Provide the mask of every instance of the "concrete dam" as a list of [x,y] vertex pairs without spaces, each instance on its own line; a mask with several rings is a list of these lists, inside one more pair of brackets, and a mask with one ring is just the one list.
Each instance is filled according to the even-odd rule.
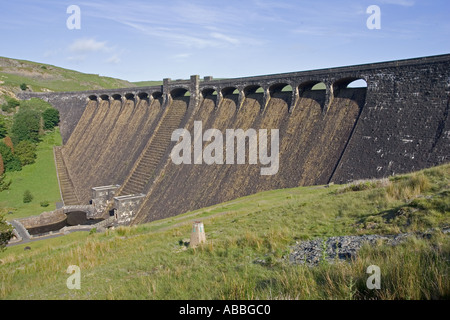
[[[174,81],[165,78],[161,86],[76,92],[40,93],[21,93],[18,98],[25,99],[36,97],[47,101],[60,111],[63,146],[54,150],[62,197],[65,205],[93,205],[99,217],[114,216],[117,224],[136,224],[161,219],[266,190],[333,183],[345,183],[357,179],[380,178],[421,169],[448,162],[450,158],[450,54],[404,60],[281,74],[220,80],[191,76],[190,80]],[[261,176],[260,169],[268,166],[249,161],[251,149],[246,150],[244,164],[174,164],[170,154],[177,142],[171,140],[172,132],[180,128],[192,133],[200,121],[204,130],[217,129],[224,133],[229,129],[268,129],[277,129],[279,133],[279,161],[277,174]],[[356,88],[348,85],[357,80],[363,81],[366,85]],[[202,142],[203,149],[211,142]]]

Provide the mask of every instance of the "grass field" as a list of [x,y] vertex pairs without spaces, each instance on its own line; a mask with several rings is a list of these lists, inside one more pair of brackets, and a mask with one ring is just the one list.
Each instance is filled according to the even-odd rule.
[[[35,163],[24,167],[19,171],[6,173],[6,180],[12,180],[12,183],[8,190],[0,192],[0,213],[4,213],[13,212],[13,214],[6,214],[6,219],[8,220],[21,218],[33,215],[37,215],[45,211],[50,211],[55,209],[55,203],[61,201],[53,154],[53,146],[61,145],[61,138],[58,127],[55,130],[46,134],[42,139],[37,148],[37,158]],[[30,190],[34,198],[31,203],[23,203],[23,194],[25,190]],[[49,201],[49,207],[41,207],[39,203],[43,201]]]
[[[393,177],[388,180],[359,182],[346,186],[320,186],[268,191],[152,223],[129,227],[122,227],[102,233],[78,233],[30,244],[31,250],[24,251],[24,245],[10,247],[0,255],[0,299],[7,299],[428,299],[450,299],[450,283],[448,279],[450,244],[448,236],[438,232],[429,240],[410,239],[406,244],[395,247],[364,247],[357,259],[347,263],[323,264],[314,268],[289,264],[287,260],[291,245],[302,240],[340,235],[363,234],[387,234],[450,226],[450,164],[417,173]],[[193,220],[204,221],[207,243],[195,249],[186,247],[184,243],[189,240]],[[69,290],[66,285],[67,267],[75,264],[81,269],[81,290]],[[374,264],[381,268],[381,290],[368,290],[366,268]]]

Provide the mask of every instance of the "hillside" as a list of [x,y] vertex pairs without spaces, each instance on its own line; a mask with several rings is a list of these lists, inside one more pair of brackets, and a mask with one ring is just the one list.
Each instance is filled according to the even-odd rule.
[[[0,256],[0,299],[253,299],[450,299],[450,284],[447,279],[449,266],[450,244],[448,235],[436,230],[428,239],[413,236],[395,247],[381,244],[363,247],[354,261],[329,263],[325,258],[317,267],[291,264],[289,259],[293,246],[303,241],[344,235],[393,234],[450,227],[450,164],[406,175],[395,176],[388,179],[356,182],[349,185],[316,186],[267,191],[178,216],[133,227],[122,227],[102,233],[79,232],[57,238],[9,247]],[[207,243],[195,249],[187,246],[192,224],[196,220],[204,221]],[[371,290],[366,287],[367,269],[372,264],[381,268],[381,290]],[[81,290],[69,290],[65,284],[69,276],[66,272],[70,265],[78,265],[81,271]]]
[[63,91],[74,91],[130,87],[136,86],[128,81],[101,76],[94,74],[87,74],[46,64],[22,60],[18,60],[4,57],[0,57],[0,94],[7,94],[11,96],[15,93],[21,91],[20,85],[25,83],[29,90],[36,92]]

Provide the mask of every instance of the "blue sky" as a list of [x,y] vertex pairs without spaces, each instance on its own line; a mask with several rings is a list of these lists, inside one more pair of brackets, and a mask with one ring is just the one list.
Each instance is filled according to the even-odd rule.
[[[0,3],[0,56],[22,59],[51,64],[83,72],[104,75],[132,81],[188,78],[192,75],[223,77],[238,77],[298,71],[450,53],[450,2],[446,0],[431,1],[419,0],[349,0],[325,1],[249,0],[205,1],[201,0],[131,1],[18,0],[6,1]],[[381,8],[381,30],[371,30],[367,28],[366,22],[370,15],[366,11],[371,4]],[[66,9],[71,5],[77,5],[81,11],[81,30],[70,30],[65,24],[70,15]]]

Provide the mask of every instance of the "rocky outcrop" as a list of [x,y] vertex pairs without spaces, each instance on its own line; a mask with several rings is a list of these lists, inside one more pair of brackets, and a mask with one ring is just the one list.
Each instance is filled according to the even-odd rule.
[[[415,236],[419,238],[430,238],[434,230],[432,230],[422,233],[405,233],[394,235],[372,235],[350,236],[339,236],[300,242],[293,246],[289,258],[289,262],[296,264],[305,264],[309,266],[315,266],[324,261],[331,263],[348,260],[355,259],[360,249],[365,245],[375,246],[379,244],[383,244],[395,246],[403,242],[410,237]],[[445,234],[450,233],[450,227],[440,231]]]

